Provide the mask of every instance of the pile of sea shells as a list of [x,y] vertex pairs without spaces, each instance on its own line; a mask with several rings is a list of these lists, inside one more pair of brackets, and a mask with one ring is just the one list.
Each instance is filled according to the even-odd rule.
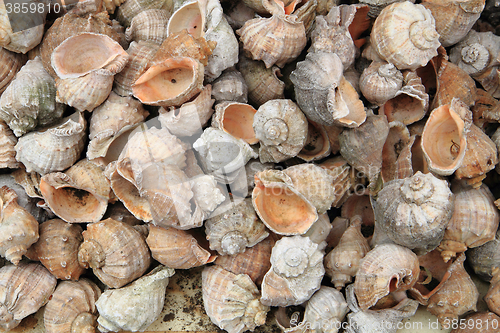
[[[45,332],[145,331],[161,314],[170,277],[178,270],[203,266],[202,292],[205,311],[215,325],[230,333],[240,333],[268,323],[272,306],[278,326],[285,332],[397,332],[397,324],[423,306],[445,326],[460,319],[500,320],[500,232],[495,187],[499,181],[498,150],[500,143],[500,38],[487,23],[478,24],[486,0],[362,1],[345,5],[332,0],[82,0],[69,4],[39,0],[27,0],[32,27],[19,31],[8,14],[12,7],[0,0],[0,256],[6,259],[0,270],[0,329],[9,330],[43,306]],[[485,300],[491,312],[475,314],[479,294],[471,273],[492,284]],[[302,309],[298,318],[289,309]]]

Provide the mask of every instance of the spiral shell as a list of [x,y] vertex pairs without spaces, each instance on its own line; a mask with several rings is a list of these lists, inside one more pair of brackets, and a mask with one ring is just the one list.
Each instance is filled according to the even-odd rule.
[[225,71],[212,83],[212,95],[216,102],[229,101],[233,101],[241,103],[248,103],[248,87],[242,74],[237,70],[233,68]]
[[164,28],[170,17],[168,11],[161,9],[148,9],[150,10],[145,10],[135,16],[132,20],[130,25],[125,32],[125,36],[128,42],[133,41],[137,42],[144,41],[152,42],[159,45],[168,37],[167,30]]
[[365,98],[372,103],[377,105],[381,105],[394,97],[398,90],[402,89],[403,81],[403,75],[393,64],[382,62],[372,62],[369,67],[365,69],[361,75],[359,84],[362,93]]

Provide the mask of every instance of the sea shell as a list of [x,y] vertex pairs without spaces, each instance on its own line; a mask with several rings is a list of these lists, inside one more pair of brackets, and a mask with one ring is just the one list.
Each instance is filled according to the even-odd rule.
[[63,119],[59,125],[55,125],[42,131],[31,132],[21,137],[15,147],[17,153],[16,158],[19,162],[23,163],[28,172],[34,171],[43,175],[52,172],[64,170],[74,164],[79,158],[84,147],[86,134],[85,132],[86,124],[84,117],[79,111]]
[[44,311],[44,327],[47,333],[70,333],[75,331],[80,332],[90,332],[94,331],[97,325],[95,303],[101,294],[101,291],[95,283],[87,279],[81,279],[78,281],[64,281],[59,283],[50,300],[48,301]]
[[78,255],[78,260],[81,266],[88,268],[92,268],[94,273],[103,283],[112,288],[119,288],[139,277],[142,276],[149,266],[151,261],[151,256],[143,236],[131,226],[108,218],[100,222],[87,225],[87,229],[83,233],[84,241],[80,247]]
[[15,146],[17,143],[17,139],[14,134],[5,122],[0,121],[0,168],[10,168],[14,169],[19,167],[19,164],[14,156],[16,155]]
[[358,270],[354,284],[354,289],[360,309],[364,311],[373,306],[383,297],[391,293],[398,291],[404,291],[409,289],[417,282],[420,271],[418,257],[409,249],[399,245],[393,244],[383,244],[377,246],[366,254]]
[[165,301],[165,293],[169,282],[169,278],[174,275],[175,271],[171,268],[159,266],[149,273],[138,279],[127,286],[117,289],[109,289],[103,292],[95,304],[99,314],[97,321],[99,331],[103,332],[127,330],[132,331],[143,331],[153,323],[159,316],[163,308]]
[[186,269],[203,265],[214,261],[216,257],[211,254],[208,250],[201,246],[191,232],[177,229],[172,227],[164,227],[149,225],[149,233],[146,239],[147,244],[151,252],[153,258],[165,266],[177,269]]
[[342,205],[341,210],[341,218],[353,219],[356,215],[360,215],[365,226],[375,226],[375,218],[374,213],[371,202],[371,199],[366,190],[360,193],[359,189],[354,191],[354,195],[349,196]]
[[277,241],[272,250],[271,259],[271,268],[264,277],[262,284],[262,293],[261,302],[266,305],[273,306],[281,306],[298,305],[308,300],[320,287],[321,281],[325,272],[323,265],[323,260],[324,254],[323,247],[311,241],[308,237],[296,236],[284,237]]
[[490,286],[488,291],[484,298],[489,310],[495,312],[497,315],[500,311],[498,300],[499,288],[500,287],[499,280],[500,275],[499,273],[499,269],[498,267],[494,267],[492,273],[492,278],[490,282]]
[[488,125],[486,124],[497,122],[500,118],[500,104],[497,99],[496,99],[487,92],[485,90],[477,88],[476,91],[476,100],[474,106],[471,107],[471,111],[473,112],[473,120],[474,124],[484,130]]
[[478,247],[472,248],[467,251],[467,262],[473,269],[475,274],[485,281],[490,281],[493,276],[493,271],[496,267],[500,267],[500,256],[499,258],[500,251],[498,251],[500,243],[500,232],[497,231],[494,239]]
[[1,232],[0,243],[0,255],[16,265],[18,265],[23,256],[31,245],[37,241],[39,237],[38,222],[29,212],[17,203],[17,195],[15,191],[6,186],[0,187],[0,228]]
[[269,307],[262,304],[259,299],[260,293],[257,287],[247,274],[234,274],[224,269],[217,265],[205,267],[202,273],[202,292],[205,311],[210,318],[212,322],[222,329],[230,333],[239,333],[249,330],[253,331],[256,327],[264,324]]
[[168,35],[165,27],[170,17],[169,13],[163,9],[148,9],[150,10],[145,10],[135,16],[132,20],[130,26],[126,29],[125,34],[126,40],[129,42],[133,41],[138,42],[143,41],[152,42],[160,45],[166,39]]
[[257,138],[260,141],[259,156],[261,163],[272,162],[280,162],[297,155],[303,148],[307,139],[307,133],[308,125],[306,117],[298,106],[293,101],[286,99],[268,101],[259,107],[254,117],[253,127]]
[[39,57],[33,60],[29,60],[16,75],[16,76],[2,94],[0,98],[0,118],[6,122],[17,137],[21,136],[39,126],[48,126],[61,118],[65,108],[62,104],[56,102],[56,88],[54,79],[46,72]]
[[379,191],[374,206],[376,222],[393,242],[419,252],[431,251],[439,245],[452,215],[454,206],[453,195],[448,186],[447,182],[437,178],[431,174],[423,174],[418,170],[413,176],[405,179],[395,180],[385,183],[383,189]]
[[425,66],[431,58],[437,55],[437,49],[440,44],[438,40],[439,35],[436,31],[434,18],[429,10],[419,4],[415,5],[408,1],[397,2],[385,7],[375,21],[370,37],[371,45],[382,59],[394,64],[399,69],[409,69],[414,70],[421,66]]
[[360,3],[369,5],[370,10],[369,8],[368,16],[372,18],[376,18],[380,13],[382,9],[383,9],[389,5],[396,2],[402,2],[399,0],[364,0],[360,1]]
[[337,88],[329,92],[327,104],[332,113],[335,124],[351,128],[358,127],[366,120],[367,114],[357,92],[348,80],[343,77],[340,81]]
[[254,144],[258,142],[253,127],[254,116],[257,111],[250,104],[235,102],[221,102],[216,105],[215,110],[215,114],[212,120],[212,126],[225,131],[235,137],[243,140],[250,144]]
[[278,234],[291,235],[304,234],[318,218],[316,208],[301,194],[294,188],[291,178],[282,171],[276,170],[265,170],[255,175],[255,186],[252,193],[252,202],[256,212],[264,224],[272,231]]
[[339,208],[344,202],[350,194],[349,191],[353,185],[353,180],[351,166],[347,162],[342,156],[335,156],[337,157],[330,158],[319,164],[319,166],[325,169],[329,175],[333,176],[334,198],[331,206]]
[[[389,123],[390,129],[389,134],[384,145],[382,156],[383,161],[381,173],[382,179],[386,182],[398,178],[400,171],[400,165],[398,165],[398,161],[400,158],[400,154],[406,146],[407,148],[410,143],[410,136],[409,131],[405,125],[398,121],[393,121]],[[413,175],[413,169],[409,175],[409,176]],[[402,159],[406,157],[401,156]]]
[[489,189],[484,185],[478,188],[472,188],[461,182],[455,181],[452,185],[452,191],[455,196],[455,206],[452,217],[448,224],[443,238],[439,247],[442,256],[445,262],[447,262],[458,253],[463,252],[468,248],[480,246],[494,239],[495,233],[498,228],[500,217],[499,213],[493,202],[493,197]]
[[361,216],[358,215],[352,218],[349,226],[345,231],[340,239],[340,242],[336,245],[334,249],[325,256],[325,266],[326,274],[330,277],[335,287],[339,290],[352,281],[352,277],[356,275],[362,259],[370,250],[370,247],[366,238],[362,235],[361,230],[362,223]]
[[186,2],[172,14],[167,26],[167,34],[170,35],[186,30],[190,34],[196,38],[204,36],[206,21],[206,1],[195,0]]
[[225,71],[212,83],[212,96],[217,102],[228,101],[232,101],[242,103],[248,103],[248,87],[242,74],[236,69],[232,68]]
[[23,318],[38,311],[48,301],[56,286],[57,280],[47,269],[40,264],[36,263],[21,263],[17,266],[13,265],[7,265],[0,268],[0,307],[2,312],[2,316],[0,320],[0,327],[4,330],[10,330],[18,326]]
[[372,62],[369,67],[366,68],[361,75],[359,84],[363,96],[371,103],[378,105],[382,105],[386,102],[394,97],[398,90],[402,89],[403,81],[403,75],[392,63],[378,62]]
[[251,198],[249,198],[237,204],[231,202],[221,206],[214,212],[215,216],[207,219],[205,223],[206,237],[210,244],[210,249],[215,250],[222,255],[234,255],[242,252],[248,247],[252,247],[267,237],[269,234],[266,230],[265,226],[258,218],[252,206]]
[[174,2],[172,1],[165,1],[139,0],[127,1],[129,2],[124,3],[118,8],[116,17],[121,24],[125,27],[129,27],[131,22],[133,18],[141,12],[150,9],[163,9],[167,10],[170,14],[173,12]]
[[14,78],[16,74],[20,69],[25,62],[25,56],[12,52],[0,47],[0,62],[2,65],[0,73],[0,93],[2,93]]
[[328,156],[331,152],[330,143],[329,139],[328,134],[324,126],[309,120],[308,123],[308,128],[307,139],[303,149],[299,153],[297,156],[307,162],[311,162],[317,160],[323,159],[323,158]]

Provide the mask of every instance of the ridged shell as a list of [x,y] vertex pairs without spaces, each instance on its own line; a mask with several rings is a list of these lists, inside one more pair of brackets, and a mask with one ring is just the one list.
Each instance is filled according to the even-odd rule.
[[116,17],[119,22],[125,27],[129,27],[131,22],[133,18],[141,12],[150,9],[163,9],[167,10],[170,14],[173,12],[173,8],[174,4],[173,1],[164,0],[160,1],[152,0],[134,0],[132,1],[127,1],[118,8]]
[[372,62],[369,67],[366,68],[361,75],[359,84],[363,96],[370,102],[377,105],[382,105],[389,100],[394,97],[398,90],[402,89],[403,81],[403,75],[393,64],[382,62]]
[[17,139],[14,134],[4,121],[0,121],[0,168],[10,168],[14,169],[19,167],[19,164],[14,156],[16,155],[15,146],[17,143]]
[[319,166],[325,169],[329,175],[333,176],[334,198],[332,203],[332,207],[336,207],[338,208],[342,205],[349,195],[349,190],[353,184],[354,180],[351,174],[352,173],[351,166],[347,162],[342,156],[335,156],[337,157],[330,158],[319,164]]
[[38,311],[48,301],[56,286],[57,280],[47,269],[40,264],[36,263],[20,263],[18,266],[10,265],[3,266],[0,270],[0,307],[2,314],[0,321],[0,328],[6,330],[10,330],[18,326],[23,318]]
[[254,115],[258,111],[248,104],[236,102],[221,102],[216,105],[215,110],[215,114],[212,120],[212,126],[219,129],[223,130],[237,138],[243,139],[245,141],[250,144],[254,144],[258,142],[253,127]]
[[74,114],[63,119],[59,125],[55,125],[42,131],[30,132],[19,139],[15,148],[17,153],[16,158],[19,162],[23,163],[28,172],[34,171],[43,175],[52,172],[64,170],[74,164],[79,158],[85,144],[86,135],[85,131],[86,127],[86,123],[83,115],[79,112],[75,112]]
[[167,32],[165,27],[170,17],[168,11],[161,9],[150,9],[141,12],[133,18],[130,25],[125,32],[125,36],[128,42],[134,41],[137,42],[143,41],[152,42],[160,45],[167,37]]
[[248,87],[242,74],[237,70],[233,68],[225,71],[212,83],[212,95],[216,102],[229,101],[233,101],[241,103],[248,103]]
[[2,64],[0,72],[0,93],[2,93],[13,79],[22,66],[25,62],[25,58],[23,55],[12,52],[0,47],[0,64]]
[[149,266],[151,261],[151,256],[146,243],[142,235],[132,227],[122,222],[118,222],[109,218],[100,222],[87,225],[87,229],[83,233],[84,241],[80,247],[78,255],[79,264],[86,268],[91,267],[94,273],[103,283],[112,288],[119,288],[139,277],[143,275]]
[[59,283],[51,298],[47,304],[44,311],[44,327],[47,333],[61,333],[84,332],[90,332],[94,331],[97,325],[96,318],[96,310],[95,303],[101,294],[101,291],[95,283],[87,279],[81,279],[78,281],[64,281]]

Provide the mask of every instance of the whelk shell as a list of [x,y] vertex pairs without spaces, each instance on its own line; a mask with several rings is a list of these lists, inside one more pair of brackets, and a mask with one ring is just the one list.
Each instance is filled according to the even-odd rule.
[[168,35],[166,29],[164,28],[170,17],[169,13],[163,9],[148,9],[150,10],[145,10],[135,16],[132,20],[130,26],[126,29],[125,34],[126,39],[128,42],[133,41],[137,42],[142,41],[146,41],[155,43],[159,45],[166,39]]
[[322,159],[330,155],[331,151],[330,143],[329,139],[328,134],[324,126],[309,120],[308,125],[307,139],[303,149],[299,153],[297,156],[307,162],[311,162],[313,161]]
[[0,93],[2,93],[13,79],[22,66],[25,62],[25,56],[12,52],[0,47],[0,63],[2,66],[0,72]]
[[219,129],[223,130],[228,133],[237,138],[243,139],[245,141],[250,144],[254,144],[259,141],[256,137],[253,127],[254,115],[258,111],[248,104],[236,102],[221,102],[216,105],[215,110],[215,114],[212,120],[212,126]]
[[248,103],[248,87],[242,74],[237,70],[233,68],[225,71],[212,83],[212,95],[216,102],[229,101],[233,101],[241,103]]
[[196,38],[204,36],[206,21],[206,7],[207,1],[198,0],[194,1],[188,1],[186,2],[172,14],[167,26],[167,34],[170,35],[186,30],[190,34]]
[[369,67],[366,68],[361,75],[359,84],[363,96],[370,102],[377,105],[382,105],[389,100],[394,97],[397,91],[401,89],[403,84],[403,75],[393,64],[382,62],[372,62]]

